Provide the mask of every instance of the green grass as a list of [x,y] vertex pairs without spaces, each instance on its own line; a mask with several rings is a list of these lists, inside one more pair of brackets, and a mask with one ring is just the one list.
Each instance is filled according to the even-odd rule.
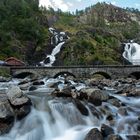
[[8,67],[0,67],[0,76],[7,77],[11,77],[10,72],[10,68]]

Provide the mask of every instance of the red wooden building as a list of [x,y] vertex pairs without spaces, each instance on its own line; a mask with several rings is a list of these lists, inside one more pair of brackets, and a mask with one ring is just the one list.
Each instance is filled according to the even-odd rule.
[[8,65],[13,66],[24,66],[26,64],[20,60],[16,59],[18,58],[11,57],[9,59],[8,57],[5,61]]

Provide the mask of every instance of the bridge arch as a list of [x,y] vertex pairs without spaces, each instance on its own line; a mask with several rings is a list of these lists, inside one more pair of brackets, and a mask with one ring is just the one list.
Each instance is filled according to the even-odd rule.
[[111,77],[107,72],[99,71],[98,72],[94,72],[92,75],[92,76],[96,75],[100,75],[107,79],[111,79]]
[[54,75],[54,78],[57,78],[59,76],[65,76],[66,77],[71,76],[75,78],[77,77],[73,74],[69,72],[65,71],[62,72],[60,72]]
[[19,78],[23,79],[28,76],[33,77],[38,77],[39,75],[39,74],[33,71],[23,70],[19,71],[18,71],[15,73],[13,75],[14,78]]
[[140,80],[140,71],[136,71],[138,72],[133,72],[128,75],[129,78],[133,78],[138,80],[139,78]]

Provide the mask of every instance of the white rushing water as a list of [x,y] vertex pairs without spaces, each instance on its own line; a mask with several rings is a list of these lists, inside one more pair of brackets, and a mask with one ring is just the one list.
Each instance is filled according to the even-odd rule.
[[[26,93],[32,101],[34,105],[29,115],[24,119],[20,121],[16,121],[14,126],[10,132],[4,136],[0,136],[0,140],[83,140],[90,129],[94,128],[98,128],[100,131],[101,124],[105,124],[110,125],[106,119],[106,115],[101,111],[103,106],[107,109],[107,112],[113,113],[116,120],[112,126],[116,134],[122,135],[123,140],[128,140],[124,135],[131,134],[136,134],[136,127],[135,123],[137,118],[136,112],[140,113],[139,109],[140,105],[140,99],[134,98],[123,97],[118,95],[113,95],[112,91],[109,94],[117,98],[127,105],[130,109],[127,116],[122,116],[117,113],[118,109],[114,106],[104,101],[101,107],[96,107],[90,104],[89,105],[93,107],[93,110],[98,112],[102,115],[99,118],[91,113],[91,108],[89,108],[88,103],[83,103],[88,110],[89,114],[88,116],[82,115],[75,105],[72,101],[66,98],[59,98],[55,97],[50,99],[49,97],[51,90],[49,87],[52,83],[59,83],[58,87],[61,91],[66,85],[64,81],[64,77],[59,77],[55,79],[51,78],[51,79],[46,78],[42,79],[45,83],[45,85],[40,85],[37,90],[33,91],[27,91]],[[8,86],[12,84],[16,85],[21,81],[16,79],[9,82],[0,83],[0,89],[6,89],[7,91]],[[71,85],[75,86],[78,92],[81,88],[85,88],[87,86],[83,83],[77,82],[70,80]]]
[[[53,49],[51,54],[46,56],[46,59],[44,60],[40,62],[41,66],[47,66],[45,67],[49,66],[52,66],[54,63],[56,59],[56,54],[58,54],[60,52],[61,48],[64,44],[66,40],[67,38],[68,40],[68,36],[64,33],[66,32],[59,32],[55,30],[55,29],[50,27],[49,29],[50,33],[54,36],[51,37],[51,45],[55,46],[54,49]],[[50,61],[46,63],[45,61],[47,59],[48,60]]]
[[140,65],[140,45],[136,43],[130,42],[132,43],[127,43],[125,44],[125,48],[123,53],[123,57],[127,60],[134,65]]

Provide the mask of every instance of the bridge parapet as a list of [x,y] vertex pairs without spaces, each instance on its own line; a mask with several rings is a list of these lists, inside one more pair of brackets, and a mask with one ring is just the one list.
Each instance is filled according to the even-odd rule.
[[123,66],[125,65],[120,66],[122,65],[116,66],[118,65],[110,65],[108,66],[101,65],[97,66],[73,66],[67,67],[63,66],[59,67],[60,66],[54,67],[11,67],[11,71],[12,75],[18,75],[18,74],[27,72],[32,73],[39,76],[39,75],[41,76],[56,77],[57,75],[66,73],[70,75],[72,75],[78,78],[89,78],[96,73],[99,73],[105,75],[103,76],[108,75],[108,77],[110,77],[114,79],[117,78],[128,77],[130,74],[135,72],[140,73],[140,66],[135,66],[129,65]]

